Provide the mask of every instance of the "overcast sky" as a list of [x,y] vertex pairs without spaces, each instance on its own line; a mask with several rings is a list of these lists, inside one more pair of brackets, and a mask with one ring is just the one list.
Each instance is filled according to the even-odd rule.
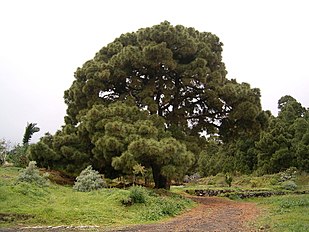
[[175,25],[180,24],[216,34],[224,44],[223,58],[228,72],[228,78],[236,78],[238,82],[249,82],[252,87],[261,88],[263,109],[277,113],[277,100],[284,95],[291,95],[307,107],[309,106],[309,62],[309,2],[305,0],[250,0],[158,0],[154,1],[136,0],[89,1],[69,0],[0,0],[0,104],[1,108],[0,119],[0,137],[15,143],[21,142],[27,122],[35,122],[42,130],[33,137],[33,142],[47,132],[53,133],[62,126],[66,108],[63,98],[63,93],[72,84],[74,71],[88,60],[93,58],[96,52],[123,33],[136,31],[140,28],[152,26],[166,20]]

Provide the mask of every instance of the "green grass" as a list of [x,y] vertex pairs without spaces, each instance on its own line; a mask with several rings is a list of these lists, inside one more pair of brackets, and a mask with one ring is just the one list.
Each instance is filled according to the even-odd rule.
[[249,201],[256,202],[264,211],[260,217],[257,222],[258,226],[261,227],[268,228],[268,231],[281,232],[293,232],[291,231],[300,232],[305,232],[309,231],[309,195],[308,194],[304,195],[293,195],[279,196],[268,198],[256,198]]
[[188,208],[193,207],[193,202],[174,194],[158,194],[150,190],[147,191],[146,198],[146,202],[142,204],[134,204],[131,206],[124,206],[120,201],[129,197],[131,191],[122,189],[102,189],[97,191],[87,192],[78,192],[73,190],[72,187],[51,184],[47,187],[39,187],[33,184],[23,183],[17,184],[15,183],[18,172],[18,168],[0,168],[0,227],[9,227],[37,225],[50,225],[54,226],[61,225],[72,225],[76,226],[83,225],[95,225],[103,227],[110,226],[120,226],[130,224],[148,223],[175,215]]

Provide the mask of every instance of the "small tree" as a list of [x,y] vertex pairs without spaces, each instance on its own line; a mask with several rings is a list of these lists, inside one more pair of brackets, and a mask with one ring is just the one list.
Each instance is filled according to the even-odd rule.
[[83,192],[88,192],[94,190],[96,190],[102,188],[106,186],[106,184],[102,177],[99,173],[98,171],[93,170],[91,165],[90,165],[80,173],[80,174],[76,179],[76,181],[72,189]]

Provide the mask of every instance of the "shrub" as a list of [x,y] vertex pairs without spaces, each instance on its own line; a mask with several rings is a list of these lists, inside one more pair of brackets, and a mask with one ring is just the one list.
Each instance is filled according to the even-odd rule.
[[36,161],[30,161],[27,167],[23,170],[22,171],[18,177],[17,182],[24,182],[33,183],[41,186],[46,185],[47,185],[48,182],[47,179],[41,176],[37,167],[36,166]]
[[282,188],[286,190],[292,190],[292,191],[296,189],[297,188],[297,184],[293,181],[291,180],[289,180],[282,183]]
[[150,198],[148,204],[152,206],[147,208],[149,209],[142,215],[143,219],[151,221],[157,220],[165,216],[174,216],[176,215],[191,204],[191,201],[177,195],[173,195],[167,194],[170,196],[164,196],[165,194],[162,196],[155,194],[155,196],[150,196]]
[[101,188],[106,187],[106,184],[104,180],[101,175],[97,171],[93,170],[91,165],[90,165],[80,173],[80,175],[76,178],[76,182],[74,184],[73,189],[79,191],[84,192],[88,192],[94,190],[100,189]]
[[297,170],[295,167],[291,167],[289,168],[283,172],[281,174],[280,172],[280,177],[279,182],[283,182],[291,180],[294,180],[296,178]]
[[134,203],[145,203],[148,196],[148,194],[147,190],[143,187],[138,186],[134,186],[130,188],[130,193],[129,197],[132,201]]
[[225,187],[227,183],[226,182],[225,175],[223,173],[219,173],[214,177],[215,185],[216,185],[220,187]]

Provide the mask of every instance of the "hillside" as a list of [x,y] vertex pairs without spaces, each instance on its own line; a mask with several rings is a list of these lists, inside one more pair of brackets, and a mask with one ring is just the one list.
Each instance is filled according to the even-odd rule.
[[149,223],[173,216],[193,206],[192,202],[178,195],[161,191],[157,193],[153,191],[140,188],[141,194],[145,199],[145,203],[137,203],[130,206],[125,206],[122,202],[128,198],[132,191],[129,189],[106,188],[101,190],[89,192],[78,192],[73,190],[71,186],[63,186],[52,183],[45,187],[40,187],[33,184],[25,183],[16,183],[16,179],[21,169],[13,167],[7,168],[0,167],[0,227],[5,228],[5,227],[48,226],[71,225],[79,226],[83,225],[105,227],[126,225],[144,223]]

